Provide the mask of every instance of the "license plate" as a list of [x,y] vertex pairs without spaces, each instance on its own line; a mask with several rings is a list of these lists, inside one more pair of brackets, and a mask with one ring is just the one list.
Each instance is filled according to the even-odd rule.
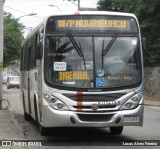
[[123,120],[125,122],[139,122],[139,117],[135,116],[130,116],[128,117],[124,117]]

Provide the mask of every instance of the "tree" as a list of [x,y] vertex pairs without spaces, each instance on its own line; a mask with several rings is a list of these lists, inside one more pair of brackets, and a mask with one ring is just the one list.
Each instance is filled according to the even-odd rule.
[[160,0],[153,1],[151,0],[99,0],[98,5],[99,10],[117,11],[133,13],[136,15],[139,21],[141,29],[142,35],[143,36],[146,38],[147,42],[148,51],[146,52],[144,52],[144,61],[145,65],[149,66],[160,65],[160,26],[160,10],[159,8],[160,4]]
[[24,38],[23,36],[23,32],[22,31],[23,27],[19,22],[18,24],[18,20],[14,19],[12,15],[10,13],[6,13],[5,11],[4,16],[4,51],[3,49],[4,53],[4,67],[8,66],[15,63],[15,61],[20,59],[20,54],[21,44]]

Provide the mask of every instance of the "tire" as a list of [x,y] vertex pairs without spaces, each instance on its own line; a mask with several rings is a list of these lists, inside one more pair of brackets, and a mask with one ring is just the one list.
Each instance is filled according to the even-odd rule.
[[24,118],[26,121],[30,121],[31,119],[30,115],[25,112],[24,113]]
[[120,135],[121,134],[123,130],[123,126],[119,126],[121,127],[110,127],[110,133],[114,135]]
[[38,122],[38,112],[37,108],[36,99],[34,100],[34,104],[35,116],[35,120],[37,124]]
[[39,124],[40,135],[41,134],[43,136],[47,136],[48,134],[48,128],[41,126],[41,124]]

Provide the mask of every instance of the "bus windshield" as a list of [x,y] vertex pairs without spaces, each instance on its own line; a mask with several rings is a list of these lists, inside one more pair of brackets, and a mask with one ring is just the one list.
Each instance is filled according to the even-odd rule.
[[54,85],[66,87],[81,88],[108,88],[125,86],[135,84],[140,80],[141,76],[141,69],[138,36],[123,36],[107,35],[103,36],[97,35],[77,35],[75,34],[68,36],[68,34],[62,35],[58,34],[53,36],[47,36],[45,44],[45,79],[49,84]]

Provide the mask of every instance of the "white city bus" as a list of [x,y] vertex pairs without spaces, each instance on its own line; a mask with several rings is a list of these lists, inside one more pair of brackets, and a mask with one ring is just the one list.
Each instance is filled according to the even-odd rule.
[[78,12],[71,14],[58,15],[48,16],[26,39],[22,45],[21,58],[21,94],[24,110],[24,116],[27,121],[31,116],[39,124],[41,134],[45,136],[47,128],[56,127],[109,127],[111,134],[121,134],[124,126],[143,126],[143,120],[144,103],[143,94],[143,68],[142,47],[143,43],[141,37],[139,24],[135,15],[127,13],[105,12],[87,12]]

